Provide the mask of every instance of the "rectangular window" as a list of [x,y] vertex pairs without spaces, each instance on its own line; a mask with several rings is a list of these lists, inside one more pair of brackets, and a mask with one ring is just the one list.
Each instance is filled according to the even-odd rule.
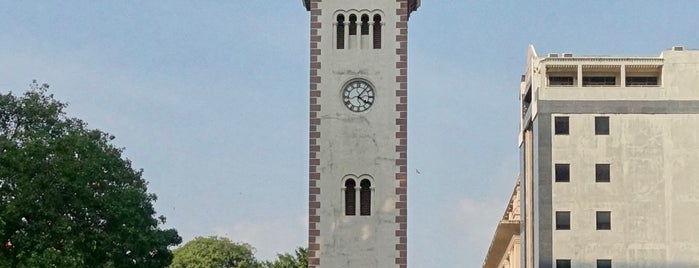
[[568,211],[557,211],[556,214],[556,230],[570,230],[570,212]]
[[595,167],[596,182],[610,182],[610,164],[596,164]]
[[583,79],[583,86],[612,86],[616,84],[616,78],[613,76],[584,76]]
[[556,262],[556,268],[571,268],[571,260],[567,259],[557,259]]
[[609,211],[599,211],[597,212],[596,213],[596,229],[599,230],[611,230],[611,212]]
[[609,117],[607,116],[597,116],[599,117],[595,117],[595,134],[598,135],[609,135]]
[[642,77],[630,76],[632,77],[627,76],[625,81],[627,86],[657,86],[658,84],[658,77]]
[[597,262],[597,268],[612,268],[612,260],[608,259],[598,259]]
[[555,164],[555,182],[569,182],[570,180],[570,165],[568,164]]
[[566,117],[557,116],[554,120],[554,124],[555,134],[558,135],[568,135],[569,133],[569,119],[570,118]]
[[552,86],[570,86],[574,85],[574,78],[571,76],[549,76],[549,85]]

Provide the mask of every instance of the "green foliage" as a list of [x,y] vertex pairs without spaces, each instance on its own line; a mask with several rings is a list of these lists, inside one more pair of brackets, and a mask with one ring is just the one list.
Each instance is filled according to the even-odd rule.
[[295,250],[295,256],[288,253],[280,254],[277,255],[278,260],[271,262],[265,262],[265,267],[270,268],[308,268],[307,255],[307,248],[300,247]]
[[179,248],[173,251],[174,257],[173,261],[170,267],[173,268],[221,267],[228,268],[236,267],[251,268],[262,267],[260,263],[254,258],[254,248],[248,244],[244,243],[235,243],[226,238],[214,237],[198,237]]
[[218,267],[231,268],[235,267],[244,268],[307,268],[307,250],[301,247],[297,248],[294,255],[287,253],[277,255],[277,260],[271,261],[259,262],[254,255],[255,249],[250,245],[246,243],[236,243],[226,238],[213,236],[208,238],[198,237],[181,247],[173,251],[174,258],[170,268],[199,268]]
[[63,110],[67,105],[56,100],[48,92],[48,85],[39,85],[34,80],[31,90],[20,96],[9,93],[0,95],[0,262],[10,267],[164,267],[171,263],[172,254],[168,248],[182,242],[175,229],[163,230],[158,227],[165,221],[164,217],[156,218],[152,204],[156,199],[155,195],[147,192],[147,183],[142,177],[142,170],[134,170],[129,160],[122,158],[122,150],[110,144],[114,137],[98,130],[89,129],[82,120],[67,117]]

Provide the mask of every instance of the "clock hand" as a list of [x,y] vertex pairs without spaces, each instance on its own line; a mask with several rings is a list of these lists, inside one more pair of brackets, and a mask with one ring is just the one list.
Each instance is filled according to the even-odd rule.
[[359,96],[364,102],[368,102],[369,97],[370,98],[368,90],[367,92],[364,92],[364,94],[360,94]]

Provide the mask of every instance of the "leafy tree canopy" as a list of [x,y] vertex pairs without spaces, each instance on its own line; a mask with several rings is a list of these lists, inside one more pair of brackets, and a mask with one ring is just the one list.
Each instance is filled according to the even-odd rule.
[[294,255],[287,253],[277,255],[277,260],[270,262],[266,262],[265,265],[268,268],[308,268],[307,255],[307,249],[302,247],[298,247],[295,251]]
[[171,263],[172,254],[168,247],[181,243],[181,239],[174,229],[163,230],[158,226],[166,221],[164,217],[156,218],[152,203],[156,200],[156,195],[147,192],[147,183],[142,177],[142,170],[133,170],[130,161],[122,157],[122,150],[109,143],[115,138],[101,131],[87,128],[86,123],[79,119],[67,117],[64,111],[66,105],[47,93],[48,85],[40,85],[34,81],[31,86],[31,90],[19,96],[0,93],[0,262],[11,267],[164,267]]
[[246,243],[237,243],[233,242],[227,238],[213,236],[211,237],[198,237],[181,247],[173,251],[174,257],[171,268],[197,268],[201,267],[248,268],[307,268],[307,250],[304,248],[297,248],[294,255],[287,253],[277,255],[277,260],[260,262],[254,256],[255,250],[252,246]]
[[248,244],[244,243],[235,243],[228,239],[213,236],[211,237],[198,237],[179,248],[173,251],[174,257],[171,268],[204,267],[222,267],[226,268],[239,267],[250,268],[263,266],[254,258],[254,248]]

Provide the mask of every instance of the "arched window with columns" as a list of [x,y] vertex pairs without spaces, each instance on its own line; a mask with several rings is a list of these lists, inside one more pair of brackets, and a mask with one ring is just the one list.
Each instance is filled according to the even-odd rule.
[[[342,194],[344,206],[344,214],[347,216],[354,216],[358,215],[365,216],[371,216],[373,204],[372,196],[374,193],[374,188],[372,187],[373,179],[370,175],[366,174],[358,176],[349,173],[348,175],[344,176],[341,183],[343,192]],[[357,214],[357,210],[359,210],[359,214]]]
[[349,50],[364,49],[382,49],[382,42],[383,22],[382,20],[383,14],[380,10],[369,11],[371,10],[339,10],[334,13],[336,20],[333,24],[334,40],[336,49],[345,49]]

